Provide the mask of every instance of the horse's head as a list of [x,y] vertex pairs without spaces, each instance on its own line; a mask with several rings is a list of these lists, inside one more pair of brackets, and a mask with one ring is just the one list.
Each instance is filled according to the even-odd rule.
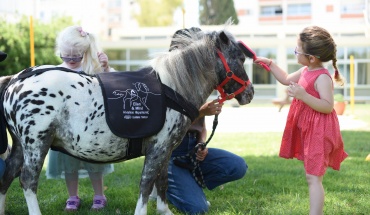
[[253,86],[248,77],[243,65],[246,58],[238,43],[230,33],[224,30],[219,32],[206,32],[194,27],[187,29],[177,30],[172,39],[170,47],[170,51],[178,49],[185,49],[197,41],[203,40],[207,37],[210,44],[217,59],[215,71],[217,74],[217,83],[214,87],[220,92],[221,96],[220,101],[222,102],[229,99],[236,98],[241,105],[250,103],[253,98],[254,92]]
[[7,55],[7,54],[1,51],[0,52],[0,62],[1,62],[6,59]]
[[170,52],[162,54],[153,60],[151,65],[158,73],[162,81],[174,89],[180,94],[195,104],[202,105],[215,88],[221,93],[220,103],[228,99],[236,98],[241,105],[250,103],[253,98],[254,92],[253,87],[244,69],[245,56],[232,35],[226,31],[214,32],[205,32],[198,28],[179,29],[173,36],[169,50]]
[[235,39],[232,34],[225,30],[218,32],[212,32],[207,35],[212,36],[212,41],[215,41],[216,50],[218,57],[218,61],[216,70],[218,78],[218,86],[215,88],[221,93],[221,102],[230,99],[235,98],[241,106],[242,105],[250,103],[253,98],[254,94],[254,89],[244,68],[244,64],[246,57]]

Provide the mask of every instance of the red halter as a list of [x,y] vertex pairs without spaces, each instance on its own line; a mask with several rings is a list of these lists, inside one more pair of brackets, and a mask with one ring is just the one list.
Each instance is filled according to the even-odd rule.
[[[233,74],[235,73],[231,71],[228,65],[224,56],[221,51],[217,50],[217,53],[221,60],[226,70],[226,77],[216,88],[220,94],[220,96],[219,103],[223,103],[225,100],[229,100],[233,98],[237,95],[244,91],[247,86],[251,84],[250,80],[245,81]],[[226,93],[223,88],[231,79],[241,84],[242,85],[238,90],[233,93],[229,94]]]

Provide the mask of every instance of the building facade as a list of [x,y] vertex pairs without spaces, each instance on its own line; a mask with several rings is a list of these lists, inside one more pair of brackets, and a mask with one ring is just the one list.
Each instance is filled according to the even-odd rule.
[[[370,0],[233,0],[238,16],[239,24],[227,27],[229,31],[249,46],[260,56],[271,58],[281,67],[289,72],[295,71],[301,67],[297,63],[294,53],[297,35],[305,26],[316,25],[326,28],[332,35],[337,45],[337,63],[339,70],[346,79],[344,87],[335,86],[335,91],[343,93],[346,99],[349,99],[350,89],[353,85],[355,92],[355,101],[370,101]],[[153,57],[155,53],[168,50],[172,34],[180,28],[197,26],[205,30],[221,30],[225,26],[201,26],[194,21],[198,10],[198,0],[184,0],[183,8],[179,9],[174,17],[175,21],[173,26],[167,27],[139,28],[132,15],[141,10],[136,0],[98,0],[94,1],[84,0],[34,0],[30,1],[16,0],[0,0],[0,15],[15,13],[29,14],[40,20],[46,21],[57,15],[66,15],[71,16],[88,31],[99,35],[100,44],[108,55],[112,66],[118,71],[132,71],[146,65],[147,61]],[[284,97],[285,87],[278,83],[271,74],[254,65],[250,59],[245,62],[245,68],[255,87],[255,100],[270,100],[277,97]],[[351,79],[350,73],[351,64],[349,56],[353,56],[353,79]],[[332,72],[334,71],[330,62],[324,65]]]
[[[234,0],[240,24],[228,27],[238,40],[242,40],[260,56],[264,56],[273,59],[279,66],[291,73],[301,67],[297,63],[294,53],[297,35],[305,26],[316,25],[326,28],[332,35],[337,45],[337,63],[339,70],[347,81],[343,87],[335,86],[335,92],[343,93],[348,101],[350,94],[350,88],[354,86],[355,94],[355,102],[370,101],[370,47],[369,0],[247,0]],[[125,71],[136,70],[147,62],[155,52],[168,50],[172,34],[183,26],[172,26],[163,28],[126,28],[116,29],[111,38],[103,42],[104,48],[109,55],[110,61],[118,70]],[[254,65],[249,59],[245,64],[245,68],[255,87],[255,100],[268,100],[278,97],[284,97],[285,87],[278,83],[273,75]],[[220,30],[225,26],[199,26],[204,30]],[[350,56],[354,57],[352,83],[350,72],[351,65]],[[324,65],[331,71],[335,72],[330,62]]]

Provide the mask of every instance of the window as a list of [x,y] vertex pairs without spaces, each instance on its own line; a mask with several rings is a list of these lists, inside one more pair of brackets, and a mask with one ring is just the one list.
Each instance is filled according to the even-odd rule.
[[342,14],[362,14],[365,9],[365,5],[363,1],[344,1],[342,0],[341,11]]
[[109,60],[126,60],[126,50],[105,50],[105,52],[107,55]]
[[147,60],[148,58],[148,50],[144,49],[146,50],[136,49],[131,49],[130,52],[130,60]]
[[344,60],[346,63],[337,63],[338,68],[341,73],[344,77],[346,81],[346,87],[349,87],[350,81],[350,66],[349,61],[351,54],[354,58],[354,85],[370,85],[370,47],[346,47],[344,48],[337,48],[337,57],[338,61]]
[[261,7],[261,16],[271,16],[282,15],[282,7],[279,5],[275,5],[277,6],[265,6]]
[[[273,75],[269,72],[267,72],[262,68],[259,66],[255,64],[253,64],[253,72],[252,79],[254,84],[276,84],[276,80]],[[264,56],[273,60],[276,59],[276,49],[270,48],[264,48],[262,49],[256,49],[254,50],[257,56]]]
[[110,61],[110,66],[116,70],[117,71],[126,71],[126,66],[124,65],[114,65],[114,67]]
[[345,80],[345,86],[348,87],[350,83],[350,65],[348,64],[339,64],[338,62],[337,66],[339,71],[344,78]]
[[295,47],[293,48],[287,48],[287,59],[294,59],[295,60],[296,59],[294,51],[295,51]]
[[370,59],[370,47],[349,47],[348,50],[348,59],[350,55],[353,55],[355,59],[359,59],[362,58],[366,59]]
[[294,4],[288,5],[287,11],[287,15],[290,16],[294,16],[311,15],[311,4],[307,3],[309,4]]
[[357,66],[357,84],[360,85],[366,85],[370,84],[370,62],[366,63],[358,63]]
[[133,49],[111,50],[108,49],[104,51],[108,56],[110,65],[116,70],[119,71],[134,71],[139,69],[146,65],[147,65],[149,59],[155,56],[156,53],[166,51],[166,49],[162,48],[153,48],[151,49]]
[[345,59],[345,53],[344,48],[340,47],[337,47],[337,51],[336,55],[337,59]]
[[113,7],[121,7],[122,3],[121,0],[110,0],[108,4],[110,5],[108,6],[112,8]]
[[288,71],[287,71],[289,74],[297,71],[301,68],[303,67],[303,66],[297,63],[292,63],[288,64]]

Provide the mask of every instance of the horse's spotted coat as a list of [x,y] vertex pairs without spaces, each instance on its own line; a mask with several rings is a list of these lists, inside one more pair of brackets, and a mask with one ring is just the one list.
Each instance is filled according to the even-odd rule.
[[[0,215],[5,214],[5,194],[15,177],[19,176],[30,214],[41,214],[36,195],[38,180],[46,155],[50,147],[60,148],[77,157],[98,162],[111,162],[126,157],[128,139],[117,137],[110,131],[106,122],[101,89],[96,78],[79,74],[61,71],[56,69],[21,80],[15,81],[6,88],[3,86],[10,82],[10,77],[0,78],[0,93],[4,92],[4,114],[13,142],[13,146],[11,154],[6,161],[7,167],[3,177],[0,181]],[[246,81],[248,80],[243,64],[245,58],[231,34],[222,31],[205,34],[196,42],[190,39],[183,38],[186,51],[176,51],[164,54],[154,59],[151,65],[158,73],[163,83],[172,88],[194,104],[198,108],[204,103],[216,85],[226,78],[225,67],[215,54],[218,48],[224,55],[228,65],[235,75]],[[157,209],[161,214],[172,215],[165,201],[165,193],[167,186],[167,168],[171,153],[174,148],[180,141],[191,124],[190,119],[174,110],[167,108],[165,122],[162,129],[155,135],[143,139],[143,151],[145,155],[145,161],[140,184],[140,193],[135,211],[135,215],[144,215],[147,211],[148,198],[155,183],[158,192]],[[235,97],[241,105],[249,103],[253,97],[253,86],[249,85],[243,92]],[[223,87],[227,93],[232,93],[240,88],[240,84],[232,81]]]
[[[22,136],[23,141],[26,145],[33,144],[36,139],[44,139],[46,135],[51,135],[56,134],[56,140],[69,142],[67,150],[71,150],[71,154],[88,159],[92,157],[99,156],[106,160],[112,159],[111,157],[118,157],[120,156],[109,150],[113,147],[106,147],[107,150],[103,151],[101,155],[92,152],[86,145],[91,143],[96,147],[105,147],[103,142],[106,139],[99,137],[110,129],[104,123],[105,119],[104,106],[101,97],[101,93],[96,79],[91,77],[77,74],[53,71],[49,71],[32,79],[26,79],[17,81],[5,94],[4,100],[5,116],[7,121],[11,121],[9,128],[18,136]],[[56,128],[59,131],[64,131],[60,134],[49,129],[54,127],[55,122],[65,122],[66,125]],[[32,83],[42,82],[47,79],[47,85],[51,87],[43,86],[38,88]],[[67,121],[70,117],[81,119],[85,123],[81,126],[80,122],[76,123],[72,121]],[[36,150],[33,156],[39,156]],[[79,130],[83,131],[84,135],[79,134]],[[89,140],[81,143],[81,139]],[[64,83],[66,81],[72,82],[70,84]],[[72,108],[66,109],[69,104]],[[16,101],[14,97],[20,97]]]

